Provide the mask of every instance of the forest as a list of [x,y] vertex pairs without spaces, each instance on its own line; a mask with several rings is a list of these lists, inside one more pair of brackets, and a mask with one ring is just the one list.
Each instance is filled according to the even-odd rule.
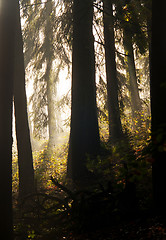
[[43,240],[123,240],[166,239],[166,121],[165,112],[166,94],[165,59],[166,49],[165,44],[166,40],[165,21],[166,0],[155,4],[152,12],[152,0],[0,0],[0,187],[0,232],[3,239],[10,240],[26,240],[30,239]]

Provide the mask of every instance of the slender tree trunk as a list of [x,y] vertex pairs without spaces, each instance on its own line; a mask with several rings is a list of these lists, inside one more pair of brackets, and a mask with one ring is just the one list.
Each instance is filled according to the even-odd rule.
[[46,59],[47,67],[45,75],[46,75],[47,87],[47,91],[48,111],[48,127],[49,135],[48,148],[48,152],[52,153],[51,152],[55,144],[56,137],[57,133],[57,121],[55,111],[55,97],[56,93],[55,91],[56,87],[56,83],[55,79],[52,74],[52,62],[54,57],[53,54],[53,50],[51,53],[53,37],[53,33],[52,24],[50,20],[52,9],[52,2],[48,2],[46,6],[47,17],[46,30],[45,28],[46,32],[47,38],[45,41],[47,54],[46,55]]
[[132,37],[130,33],[125,30],[124,31],[124,45],[125,51],[127,55],[127,62],[129,74],[129,88],[131,99],[131,106],[133,118],[134,118],[138,117],[138,119],[139,119],[139,115],[141,111],[142,107],[141,106],[141,99],[140,99],[138,86],[136,74],[136,70],[134,56],[132,40]]
[[58,79],[58,77],[60,69],[58,69],[55,76],[52,76],[50,73],[49,78],[47,84],[47,90],[48,108],[48,120],[49,136],[48,147],[50,150],[55,146],[56,142],[57,135],[58,129],[58,116],[57,116],[55,107],[56,99],[55,99],[57,94],[56,90],[56,86]]
[[68,165],[67,167],[68,175],[73,178],[80,178],[85,175],[86,169],[86,154],[96,154],[99,150],[100,144],[97,113],[96,100],[95,72],[94,42],[94,38],[92,32],[93,10],[93,0],[82,0],[80,1],[74,0],[73,11],[73,39],[72,68],[72,98],[71,121],[71,128],[69,144]]
[[[148,14],[147,19],[147,26],[148,40],[149,56],[149,65],[150,79],[152,79],[152,22],[151,15],[149,16]],[[146,8],[148,8],[148,9],[151,13],[152,6],[147,5]]]
[[14,45],[14,36],[15,16],[13,12],[15,8],[14,1],[12,0],[1,0],[0,3],[0,189],[1,193],[0,200],[0,233],[2,238],[10,240],[14,239],[13,236],[12,203],[12,119],[13,85]]
[[16,1],[17,7],[16,14],[17,18],[16,27],[16,31],[15,54],[15,61],[14,84],[14,104],[15,108],[16,130],[16,134],[18,154],[19,174],[19,197],[22,198],[26,195],[34,192],[34,176],[33,161],[31,143],[30,138],[30,134],[28,122],[27,107],[27,103],[25,85],[25,75],[24,64],[23,45],[21,29],[20,17],[19,8],[19,3],[20,2]]
[[152,56],[151,81],[151,103],[152,125],[152,134],[153,154],[154,162],[152,167],[153,187],[154,199],[155,207],[158,213],[166,215],[166,171],[165,173],[166,167],[166,151],[165,147],[166,143],[166,119],[165,114],[166,92],[166,76],[165,78],[166,60],[165,58],[166,54],[166,49],[165,45],[166,39],[166,32],[164,31],[165,25],[165,15],[166,3],[165,1],[160,4],[155,4],[155,10],[152,15],[152,53],[151,58]]
[[106,68],[107,88],[107,100],[109,119],[109,137],[110,141],[114,143],[115,142],[121,139],[123,134],[122,130],[122,126],[121,124],[119,107],[118,96],[118,83],[116,67],[115,54],[115,49],[114,28],[114,24],[113,17],[112,4],[110,0],[105,0],[103,1],[104,5],[104,14],[103,18],[104,24],[104,29],[105,51]]
[[49,63],[48,63],[46,72],[48,76],[47,83],[47,92],[48,110],[48,129],[49,133],[48,148],[50,150],[54,147],[56,136],[56,123],[55,106],[55,98],[54,94],[55,94],[54,88],[55,90],[55,85],[53,77],[51,75],[51,69],[49,69]]

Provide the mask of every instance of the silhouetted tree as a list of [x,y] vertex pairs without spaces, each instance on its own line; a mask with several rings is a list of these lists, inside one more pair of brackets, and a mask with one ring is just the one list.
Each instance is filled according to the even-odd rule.
[[138,84],[138,80],[136,72],[135,56],[134,51],[134,46],[141,55],[145,53],[146,52],[147,44],[147,40],[145,32],[143,29],[144,24],[145,26],[144,8],[140,2],[128,1],[129,2],[123,1],[117,1],[116,6],[118,21],[123,32],[123,43],[125,51],[126,57],[125,59],[127,64],[127,68],[126,68],[128,75],[128,87],[130,96],[131,108],[133,118],[137,118],[138,124],[136,125],[140,126],[141,125],[141,121],[140,117],[142,109],[142,102],[140,96],[139,88]]
[[154,5],[156,6],[152,14],[152,52],[151,85],[151,103],[152,125],[152,132],[153,154],[154,162],[152,167],[153,181],[153,186],[154,198],[155,206],[158,212],[165,214],[166,212],[166,193],[165,195],[166,187],[166,176],[165,172],[166,166],[166,151],[165,147],[166,141],[166,121],[165,114],[166,92],[166,78],[165,76],[166,62],[165,58],[166,52],[165,44],[166,40],[166,31],[162,30],[165,28],[165,15],[166,3],[164,0],[162,3]]
[[25,85],[25,75],[24,64],[23,45],[21,27],[20,18],[19,5],[19,1],[17,0],[14,2],[17,4],[15,13],[16,17],[16,23],[15,30],[16,28],[15,37],[15,57],[14,80],[14,103],[15,109],[16,131],[17,144],[18,154],[19,176],[19,197],[21,198],[30,193],[34,192],[34,174],[33,163],[32,150],[30,138],[30,134],[28,121],[27,108],[27,103]]
[[98,123],[96,101],[95,73],[94,41],[92,30],[93,12],[93,0],[86,0],[76,1],[73,2],[73,26],[72,71],[72,96],[71,119],[71,128],[69,144],[68,164],[67,168],[68,172],[68,176],[75,178],[81,178],[86,172],[86,154],[95,154],[99,151],[100,145]]
[[15,17],[14,13],[15,7],[15,1],[11,0],[1,0],[0,5],[0,155],[0,187],[1,191],[0,202],[0,228],[1,238],[2,236],[6,239],[11,240],[13,239],[12,212],[12,115],[13,93],[13,86],[14,54],[14,31]]
[[116,142],[116,141],[121,139],[123,134],[122,130],[122,126],[121,124],[119,107],[118,94],[118,83],[116,66],[115,55],[115,47],[114,26],[113,14],[112,5],[112,1],[108,0],[104,0],[103,3],[103,12],[104,30],[105,52],[106,69],[107,87],[107,101],[109,120],[109,138],[111,142]]

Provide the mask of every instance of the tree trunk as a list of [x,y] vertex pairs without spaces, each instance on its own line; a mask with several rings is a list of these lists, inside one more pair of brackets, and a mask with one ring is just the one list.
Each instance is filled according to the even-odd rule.
[[77,1],[75,0],[73,7],[73,39],[72,68],[72,97],[71,120],[71,128],[69,144],[68,165],[67,167],[68,175],[73,178],[81,178],[86,171],[86,154],[95,154],[99,151],[100,145],[98,122],[97,114],[96,99],[95,72],[94,42],[94,38],[92,32],[93,10],[93,0],[85,0]]
[[151,77],[151,103],[152,125],[152,132],[153,154],[154,162],[152,168],[153,185],[154,201],[157,212],[161,214],[166,214],[166,162],[166,119],[165,114],[166,92],[166,79],[165,75],[166,63],[165,57],[166,55],[166,49],[165,45],[166,39],[166,33],[163,29],[165,28],[165,15],[166,3],[165,1],[160,4],[155,4],[155,10],[152,15],[153,20],[152,21],[152,65],[151,72],[152,70]]
[[13,13],[15,6],[13,0],[1,0],[0,5],[0,188],[1,192],[0,201],[0,231],[1,237],[10,240],[14,239],[13,236],[12,203],[12,113],[13,91],[13,82],[14,48],[14,36],[15,16]]
[[[57,82],[55,81],[59,78],[56,76],[55,79],[52,73],[52,64],[54,56],[53,55],[53,50],[51,51],[52,48],[53,34],[52,24],[50,20],[52,9],[53,2],[48,2],[46,6],[47,19],[45,31],[46,31],[45,36],[47,35],[47,37],[45,41],[46,47],[46,59],[47,67],[45,75],[47,84],[47,91],[48,111],[48,126],[49,136],[48,147],[48,151],[51,155],[51,152],[55,144],[56,137],[57,133],[57,121],[56,117],[55,110],[56,84]],[[59,69],[56,74],[59,74]]]
[[125,51],[127,55],[127,61],[129,76],[129,90],[131,98],[131,106],[133,118],[138,118],[139,121],[140,119],[140,117],[139,116],[142,108],[141,105],[141,100],[139,94],[138,84],[137,81],[135,64],[133,48],[132,39],[131,33],[125,30],[124,31],[124,45]]
[[19,197],[22,198],[31,193],[34,192],[34,176],[33,161],[31,143],[30,138],[30,134],[28,122],[27,107],[27,103],[25,85],[25,75],[24,64],[23,45],[21,29],[20,17],[19,8],[19,3],[17,0],[17,4],[16,17],[17,17],[16,28],[15,56],[15,60],[14,83],[14,104],[15,108],[16,130],[16,134],[18,154],[19,176]]
[[58,125],[60,117],[59,115],[58,117],[58,112],[56,112],[56,105],[57,89],[57,85],[59,77],[60,67],[60,65],[59,64],[56,72],[53,76],[50,72],[49,77],[47,83],[47,90],[48,108],[48,122],[49,136],[48,147],[48,151],[51,154],[52,151],[55,146],[57,137],[57,134],[59,130],[59,125]]
[[122,130],[122,126],[121,124],[119,107],[118,96],[118,83],[116,67],[115,56],[115,48],[114,29],[114,25],[113,16],[112,5],[111,1],[107,0],[103,0],[104,8],[104,13],[103,17],[104,25],[104,29],[105,51],[106,68],[107,88],[107,100],[109,119],[109,137],[110,141],[114,143],[115,142],[121,139],[123,134]]
[[[56,141],[57,133],[58,129],[57,122],[58,119],[56,113],[55,106],[56,88],[56,83],[54,77],[50,74],[47,83],[47,91],[48,109],[48,124],[49,134],[48,149],[51,151],[55,145]],[[56,73],[56,75],[59,74],[59,73]],[[55,78],[58,79],[57,76]],[[57,71],[59,72],[59,70]]]

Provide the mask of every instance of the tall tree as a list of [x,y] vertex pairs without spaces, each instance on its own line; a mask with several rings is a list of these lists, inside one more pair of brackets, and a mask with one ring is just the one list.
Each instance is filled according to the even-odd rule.
[[[53,41],[53,26],[51,20],[51,14],[53,11],[53,4],[52,2],[48,2],[46,5],[46,25],[44,35],[48,37],[45,38],[45,46],[44,46],[46,50],[45,56],[46,64],[46,68],[45,77],[47,85],[47,99],[48,107],[47,105],[48,111],[48,119],[49,137],[48,148],[51,150],[52,147],[54,146],[57,132],[57,128],[56,123],[57,121],[55,111],[55,83],[54,78],[52,75],[52,66],[54,58]],[[55,78],[56,80],[58,79],[56,78]],[[59,69],[58,72],[59,74]]]
[[19,197],[21,198],[30,193],[34,192],[34,177],[33,160],[31,144],[30,138],[30,134],[28,122],[27,107],[27,103],[25,85],[25,75],[24,64],[23,45],[21,27],[19,7],[19,1],[17,0],[14,2],[17,4],[15,10],[16,8],[15,16],[16,14],[15,39],[15,51],[14,86],[14,102],[15,110],[16,132],[17,144],[18,154],[19,176]]
[[67,164],[68,176],[75,178],[81,178],[86,172],[86,154],[96,154],[99,150],[100,144],[97,113],[96,100],[95,72],[94,40],[92,31],[93,11],[93,0],[82,0],[80,1],[74,0],[73,5],[73,34],[72,57],[72,96],[71,119],[71,128],[69,144],[68,165]]
[[125,50],[127,57],[126,56],[128,69],[129,75],[129,88],[131,100],[131,104],[132,114],[134,118],[140,113],[141,109],[141,100],[139,94],[137,79],[136,73],[136,69],[134,56],[132,38],[131,33],[125,30],[124,31],[124,44]]
[[59,79],[59,72],[66,66],[70,66],[69,53],[69,45],[71,34],[69,34],[71,27],[70,20],[71,10],[67,5],[71,4],[57,1],[48,1],[42,4],[30,5],[27,9],[26,4],[26,0],[22,0],[23,15],[25,19],[24,30],[23,28],[24,36],[25,60],[26,64],[25,65],[27,70],[31,68],[33,69],[34,87],[34,92],[30,99],[32,104],[32,119],[34,125],[33,132],[35,137],[42,137],[46,133],[48,127],[49,139],[48,146],[50,147],[54,145],[57,134],[60,128],[59,117],[55,110],[56,108],[57,94],[56,90]]
[[15,8],[15,1],[11,0],[1,0],[0,5],[0,155],[0,165],[1,163],[0,172],[0,187],[1,191],[0,204],[0,230],[1,236],[4,236],[4,238],[11,240],[13,239],[12,212],[12,114],[13,92],[13,80],[14,46],[14,32],[15,16],[13,11]]
[[112,6],[112,1],[108,0],[104,0],[103,3],[103,12],[104,30],[105,52],[106,69],[107,87],[107,100],[109,119],[109,138],[113,143],[121,139],[123,134],[122,130],[122,126],[121,124],[119,107],[118,94],[118,83],[116,66],[115,55],[115,48],[114,27],[113,13]]
[[153,152],[154,162],[152,167],[153,183],[153,189],[155,206],[158,212],[164,214],[166,213],[166,193],[165,195],[166,187],[166,176],[165,172],[166,166],[166,151],[165,147],[166,141],[166,119],[165,114],[166,92],[166,79],[165,75],[166,63],[165,57],[166,53],[166,49],[165,45],[166,39],[166,32],[162,30],[165,28],[165,16],[166,2],[164,1],[159,4],[156,4],[153,12],[152,13],[152,57],[151,80],[151,103],[152,125],[152,134]]
[[147,44],[147,40],[144,32],[142,29],[144,18],[142,18],[142,12],[141,14],[142,9],[141,5],[139,2],[129,1],[127,3],[124,1],[118,1],[117,4],[118,17],[121,24],[121,28],[123,29],[123,43],[126,55],[127,69],[129,77],[129,79],[128,83],[131,102],[131,106],[132,114],[134,118],[137,117],[139,125],[140,125],[141,121],[140,120],[140,113],[142,109],[142,102],[140,96],[138,85],[138,81],[136,71],[136,69],[134,51],[134,43],[137,48],[141,54],[145,54]]

